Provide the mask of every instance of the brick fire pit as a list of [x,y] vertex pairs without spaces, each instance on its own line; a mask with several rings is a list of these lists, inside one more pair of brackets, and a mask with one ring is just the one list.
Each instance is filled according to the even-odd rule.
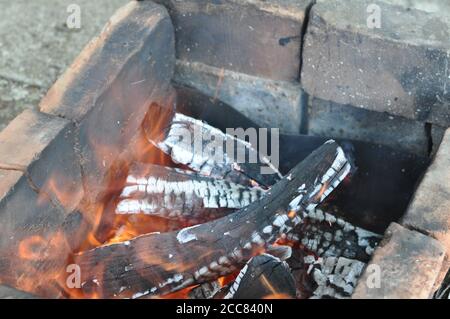
[[[439,289],[449,268],[450,240],[450,97],[449,41],[450,20],[429,12],[394,4],[390,1],[348,1],[240,0],[207,1],[197,0],[158,0],[154,1],[131,1],[112,17],[100,35],[92,40],[40,103],[40,112],[25,110],[0,133],[0,281],[0,298],[46,297],[51,298],[80,297],[64,293],[65,269],[74,251],[79,252],[94,227],[98,226],[97,213],[111,192],[111,181],[124,179],[119,168],[131,158],[142,160],[153,151],[142,151],[142,125],[153,104],[168,108],[176,98],[191,98],[181,92],[192,90],[202,96],[215,108],[225,103],[261,127],[278,127],[285,136],[295,135],[356,141],[407,154],[410,163],[431,163],[427,169],[416,167],[403,206],[383,216],[383,224],[373,225],[377,218],[364,212],[356,217],[354,224],[368,229],[381,228],[384,235],[354,288],[351,298],[430,298]],[[375,2],[382,10],[382,28],[368,29],[366,7]],[[374,270],[381,273],[379,285],[371,286]],[[55,273],[54,282],[49,288],[47,278],[43,274]],[[399,168],[399,174],[411,174],[412,169]],[[379,211],[386,209],[381,201]]]

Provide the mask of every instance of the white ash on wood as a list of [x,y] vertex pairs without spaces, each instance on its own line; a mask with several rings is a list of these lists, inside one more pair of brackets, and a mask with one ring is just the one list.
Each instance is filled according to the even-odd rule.
[[152,133],[147,133],[150,142],[172,157],[173,162],[185,165],[200,174],[217,178],[225,178],[238,183],[249,183],[250,179],[266,186],[272,185],[281,178],[281,174],[276,167],[266,155],[259,152],[248,142],[226,133],[201,121],[179,113],[175,113],[169,123],[164,135],[155,137]]
[[344,179],[351,170],[351,166],[343,150],[333,141],[329,141],[315,151],[296,167],[284,178],[270,189],[264,198],[235,213],[219,219],[175,232],[143,235],[127,242],[103,246],[74,256],[74,262],[81,267],[83,289],[95,292],[104,297],[129,297],[137,298],[149,295],[159,295],[169,293],[191,286],[211,281],[240,269],[245,262],[255,255],[262,253],[268,245],[272,244],[283,234],[288,233],[306,217],[306,211],[313,209]]
[[309,211],[307,217],[304,222],[296,227],[293,232],[288,235],[286,239],[299,243],[305,249],[316,254],[321,257],[344,257],[367,262],[383,236],[353,225],[341,218],[337,218],[331,214],[318,209]]
[[216,179],[185,170],[150,164],[134,163],[130,169],[125,185],[120,196],[121,199],[116,208],[116,214],[142,214],[153,215],[173,219],[186,220],[191,222],[209,220],[223,216],[235,209],[243,208],[263,197],[266,191],[258,187],[249,188],[223,179]]
[[311,298],[315,299],[322,298],[347,298],[351,296],[366,264],[360,261],[341,257],[327,257],[316,260],[311,256],[307,256],[305,262],[310,263],[310,267],[308,270],[311,274],[317,286]]

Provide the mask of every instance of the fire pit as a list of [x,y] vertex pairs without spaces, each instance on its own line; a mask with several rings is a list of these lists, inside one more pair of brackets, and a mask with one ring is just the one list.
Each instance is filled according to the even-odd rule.
[[[347,16],[333,1],[233,1],[158,1],[133,1],[118,11],[97,38],[93,39],[40,103],[40,110],[21,113],[0,135],[0,284],[0,296],[62,298],[405,298],[446,297],[449,243],[448,176],[450,137],[448,130],[448,108],[438,101],[449,98],[447,91],[430,105],[425,96],[435,94],[434,80],[449,81],[431,70],[416,83],[403,72],[403,89],[386,91],[386,98],[370,87],[365,74],[353,82],[342,65],[352,68],[362,61],[350,59],[351,49],[340,63],[335,55],[322,52],[360,38],[362,48],[373,54],[374,35],[355,20],[355,30],[342,27],[340,20]],[[385,61],[364,65],[359,73],[382,74],[403,51],[395,46],[410,35],[405,29],[393,43],[386,34],[383,45],[394,47]],[[402,49],[412,56],[421,53],[421,43]],[[403,10],[424,22],[429,12]],[[380,1],[379,5],[400,11],[404,8]],[[389,74],[393,82],[400,73],[400,66]],[[416,99],[398,96],[406,88]],[[428,43],[439,56],[440,45]],[[430,58],[430,70],[441,66]],[[322,65],[337,65],[319,73]],[[364,96],[359,81],[367,81]],[[393,99],[389,108],[382,99]]]

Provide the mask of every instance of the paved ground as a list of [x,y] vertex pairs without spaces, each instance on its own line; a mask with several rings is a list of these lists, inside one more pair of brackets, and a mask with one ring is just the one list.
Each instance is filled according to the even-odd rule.
[[[98,34],[108,19],[116,9],[130,0],[13,0],[0,0],[0,130],[4,128],[15,116],[27,108],[36,108],[41,98],[60,74],[64,71],[91,38]],[[68,16],[67,9],[68,5],[73,3],[78,4],[81,9],[81,29],[76,30],[67,28],[66,21]]]

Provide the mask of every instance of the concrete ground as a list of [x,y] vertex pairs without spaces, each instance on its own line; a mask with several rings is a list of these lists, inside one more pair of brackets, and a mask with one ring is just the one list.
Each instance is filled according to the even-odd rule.
[[[57,78],[68,66],[92,37],[98,34],[111,15],[121,6],[130,0],[13,0],[0,0],[0,131],[16,116],[27,108],[37,108],[40,100]],[[81,11],[81,29],[70,29],[65,25],[69,14],[66,10],[70,4],[79,4]]]

